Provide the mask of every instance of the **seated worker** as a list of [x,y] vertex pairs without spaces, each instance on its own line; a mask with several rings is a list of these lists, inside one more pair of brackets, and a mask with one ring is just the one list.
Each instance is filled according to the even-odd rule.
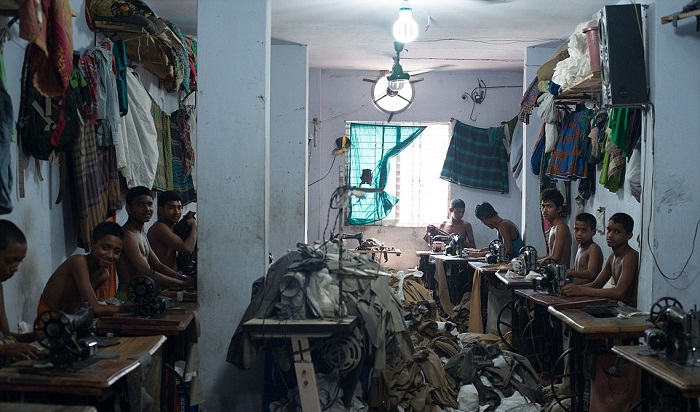
[[553,259],[559,264],[565,265],[566,269],[570,267],[571,242],[571,232],[566,222],[560,215],[562,211],[564,202],[564,198],[560,191],[555,188],[549,188],[542,191],[541,196],[541,213],[543,218],[549,222],[550,226],[548,233],[547,243],[549,254],[538,259],[538,263],[548,259]]
[[126,300],[126,288],[133,278],[137,276],[149,276],[152,272],[162,287],[174,286],[185,287],[193,284],[194,279],[180,274],[165,265],[160,261],[151,248],[144,230],[145,223],[149,221],[153,214],[153,198],[150,190],[142,186],[137,186],[130,189],[126,195],[126,209],[128,216],[127,222],[123,226],[125,236],[121,255],[117,263],[117,273],[119,281],[117,297],[121,300]]
[[[524,243],[520,235],[518,227],[511,221],[501,218],[490,203],[484,202],[476,206],[475,211],[475,215],[483,224],[492,229],[496,229],[498,233],[498,238],[503,241],[506,251],[506,255],[509,260],[518,256]],[[483,256],[489,251],[488,247],[468,254],[471,256]]]
[[190,228],[189,234],[184,240],[173,231],[174,226],[180,221],[182,210],[182,200],[180,195],[173,191],[166,191],[159,194],[157,198],[157,203],[158,221],[149,229],[147,237],[150,245],[153,251],[160,261],[171,269],[182,272],[187,268],[177,268],[178,254],[183,255],[188,255],[194,252],[197,239],[197,225],[193,215],[189,213],[185,216],[185,222]]
[[124,239],[124,232],[121,226],[113,222],[103,222],[96,226],[92,233],[90,245],[90,253],[86,255],[72,255],[58,267],[48,280],[41,296],[37,311],[37,315],[47,310],[58,310],[68,313],[73,313],[85,303],[89,304],[97,316],[109,316],[116,313],[133,311],[133,304],[126,304],[117,306],[100,303],[94,292],[109,279],[108,269],[119,260]]
[[474,238],[471,224],[463,220],[462,221],[465,211],[465,204],[463,200],[459,199],[453,199],[450,204],[449,213],[450,211],[450,219],[442,222],[437,228],[433,225],[428,225],[426,231],[426,236],[423,238],[427,240],[432,236],[441,235],[459,234],[464,240],[463,248],[475,248]]
[[[569,296],[592,296],[618,300],[630,306],[636,307],[637,295],[637,283],[639,254],[627,243],[633,234],[634,221],[630,216],[624,213],[616,213],[610,217],[607,225],[606,240],[608,246],[612,248],[612,252],[608,257],[602,270],[592,282],[581,285],[564,285],[561,289],[562,294]],[[611,277],[614,287],[610,288],[603,288]]]
[[596,230],[597,222],[595,217],[589,213],[582,213],[576,216],[574,226],[574,237],[579,244],[575,258],[574,267],[572,270],[567,270],[566,275],[568,278],[572,278],[574,284],[580,285],[593,281],[600,272],[603,266],[603,256],[601,248],[593,240]]
[[12,222],[5,220],[0,220],[0,368],[16,360],[39,359],[39,350],[28,342],[35,341],[33,333],[19,334],[10,332],[7,316],[4,303],[3,283],[14,276],[27,252],[27,241],[22,231]]

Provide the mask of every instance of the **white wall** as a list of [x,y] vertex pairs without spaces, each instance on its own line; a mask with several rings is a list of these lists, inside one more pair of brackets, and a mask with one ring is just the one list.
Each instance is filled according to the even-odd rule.
[[654,105],[656,123],[652,133],[647,138],[647,148],[645,162],[648,166],[643,181],[643,236],[639,304],[644,309],[663,296],[674,296],[688,309],[699,303],[700,283],[697,276],[700,265],[700,254],[696,249],[697,224],[700,217],[700,161],[700,131],[700,95],[700,79],[697,75],[700,64],[700,33],[695,31],[695,18],[680,20],[676,29],[670,24],[660,25],[660,17],[678,12],[687,2],[683,0],[656,1],[649,10],[651,99]]
[[[371,84],[362,78],[375,79],[379,72],[365,72],[334,70],[312,70],[310,76],[310,119],[317,118],[321,120],[314,144],[313,133],[309,147],[309,181],[313,182],[321,178],[330,170],[329,176],[309,188],[309,241],[322,238],[331,194],[339,184],[339,169],[343,163],[343,157],[334,157],[331,153],[335,146],[335,139],[345,134],[345,121],[387,121],[388,115],[375,108],[370,97]],[[501,121],[509,120],[517,114],[522,93],[522,74],[518,72],[432,72],[417,76],[425,79],[415,84],[415,101],[405,112],[393,116],[392,122],[448,122],[453,118],[470,125],[485,128],[499,126]],[[484,201],[492,203],[501,216],[520,224],[520,203],[521,193],[510,176],[510,193],[504,194],[489,191],[465,188],[450,183],[451,198],[461,197],[466,203],[465,219],[472,223],[477,244],[485,247],[495,237],[495,233],[476,220],[473,212],[476,205]],[[399,248],[403,252],[400,257],[390,257],[388,264],[398,269],[413,267],[419,262],[413,251],[425,249],[426,244],[421,240],[426,228],[398,228],[370,226],[347,228],[349,232],[363,230],[366,237],[376,237],[387,245]],[[488,88],[483,104],[476,105],[473,115],[476,121],[469,119],[473,103],[461,99],[462,92],[471,92],[477,85],[478,79],[482,79]],[[445,219],[449,206],[445,204]],[[335,215],[332,210],[331,222]],[[516,86],[504,88],[499,86]]]

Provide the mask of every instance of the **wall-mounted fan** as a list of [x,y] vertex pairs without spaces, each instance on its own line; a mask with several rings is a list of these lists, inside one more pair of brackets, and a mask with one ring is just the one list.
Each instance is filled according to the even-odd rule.
[[394,114],[403,112],[412,104],[415,94],[415,90],[413,84],[424,79],[411,79],[411,74],[404,71],[400,63],[400,53],[403,51],[404,43],[394,42],[394,48],[396,53],[391,71],[387,76],[384,72],[375,79],[362,79],[365,81],[372,83],[371,94],[373,104],[380,110],[391,115],[387,121],[390,122]]

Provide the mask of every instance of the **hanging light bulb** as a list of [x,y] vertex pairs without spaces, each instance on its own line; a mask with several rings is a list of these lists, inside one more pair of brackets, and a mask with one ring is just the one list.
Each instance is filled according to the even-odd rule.
[[404,0],[403,4],[400,9],[398,20],[393,24],[393,35],[396,41],[403,43],[409,43],[415,40],[418,35],[418,25],[412,17],[412,9],[408,1],[409,0]]

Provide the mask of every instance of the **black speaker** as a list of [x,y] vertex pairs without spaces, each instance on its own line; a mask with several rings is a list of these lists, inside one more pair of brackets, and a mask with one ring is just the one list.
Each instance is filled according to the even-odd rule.
[[602,107],[621,107],[642,105],[648,102],[648,98],[643,28],[644,24],[640,4],[608,5],[600,10],[598,22],[601,63],[602,95]]

